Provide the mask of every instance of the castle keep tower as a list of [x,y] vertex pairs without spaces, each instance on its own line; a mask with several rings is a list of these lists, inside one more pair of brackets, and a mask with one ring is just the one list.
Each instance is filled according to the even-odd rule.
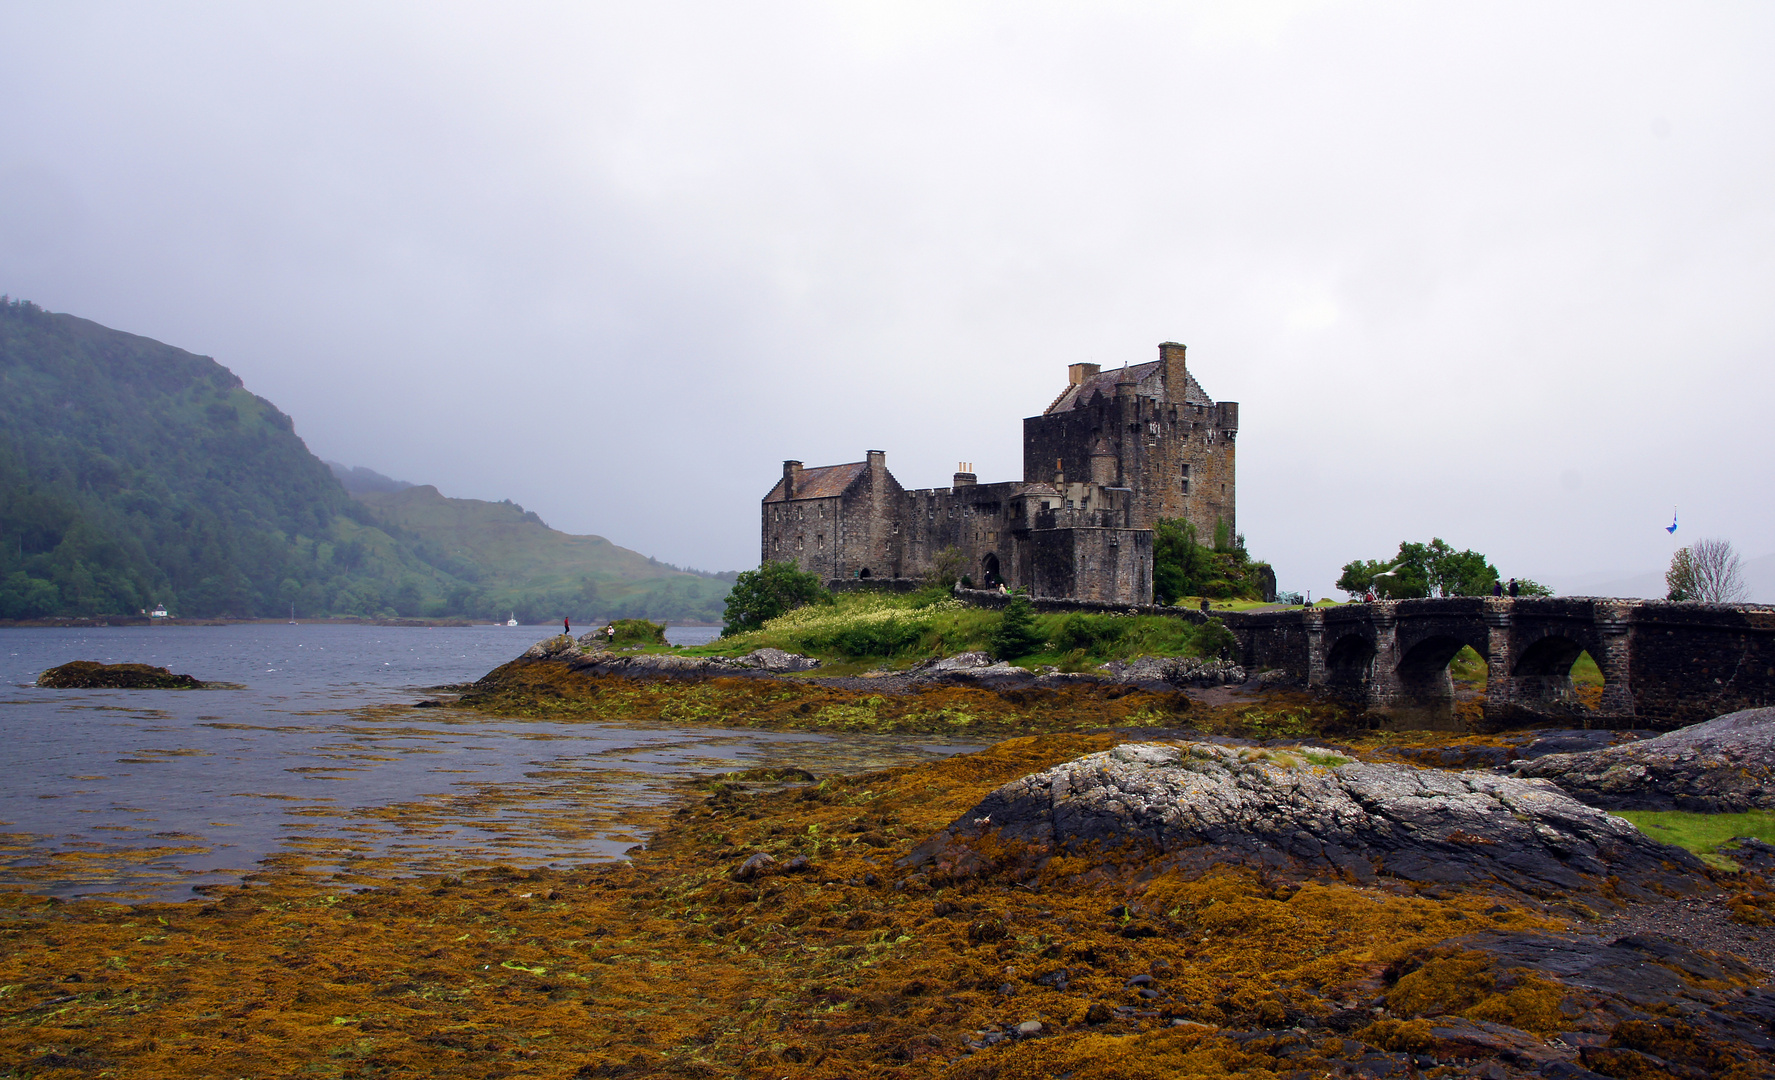
[[1182,519],[1195,526],[1199,543],[1212,544],[1219,527],[1229,540],[1236,533],[1234,447],[1238,426],[1238,403],[1212,401],[1187,369],[1184,345],[1168,341],[1159,346],[1159,361],[1107,371],[1092,363],[1069,366],[1069,385],[1041,415],[1024,420],[1024,479],[1050,479],[1057,472],[1095,481],[1112,467],[1116,475],[1105,486],[1131,489],[1137,525],[1148,528],[1159,519]]
[[907,491],[888,473],[883,451],[869,451],[864,461],[807,469],[798,461],[785,461],[783,477],[762,502],[762,551],[764,561],[790,561],[829,580],[916,577],[927,573],[938,553],[952,547],[961,550],[976,584],[1027,588],[1035,596],[1087,599],[1119,604],[1152,602],[1152,523],[1165,517],[1190,522],[1203,544],[1236,532],[1233,448],[1238,426],[1238,404],[1211,401],[1187,369],[1183,344],[1162,343],[1159,361],[1104,372],[1097,364],[1071,364],[1068,385],[1042,415],[1024,420],[1024,480],[981,485],[967,462],[958,466],[950,487]]

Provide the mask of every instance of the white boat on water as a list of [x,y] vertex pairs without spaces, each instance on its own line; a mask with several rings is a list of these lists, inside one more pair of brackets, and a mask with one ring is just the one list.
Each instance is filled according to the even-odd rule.
[[519,625],[518,621],[515,618],[515,613],[513,613],[504,624],[509,627],[514,627]]

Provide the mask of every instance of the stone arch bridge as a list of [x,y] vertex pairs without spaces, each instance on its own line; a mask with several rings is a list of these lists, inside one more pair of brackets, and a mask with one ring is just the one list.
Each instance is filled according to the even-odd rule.
[[[1486,663],[1488,677],[1483,709],[1484,727],[1495,728],[1563,717],[1591,726],[1673,728],[1743,708],[1775,704],[1775,607],[1571,597],[1551,598],[1460,597],[1353,604],[1332,608],[1233,613],[1223,618],[1241,641],[1242,661],[1249,670],[1282,669],[1309,686],[1339,692],[1374,711],[1433,721],[1453,722],[1454,689],[1447,665],[1463,646],[1471,646]],[[1606,681],[1595,709],[1581,707],[1575,699],[1570,670],[1582,651],[1592,656]]]

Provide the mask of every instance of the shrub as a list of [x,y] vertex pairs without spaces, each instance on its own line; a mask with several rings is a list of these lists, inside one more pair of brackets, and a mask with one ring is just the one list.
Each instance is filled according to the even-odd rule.
[[1121,640],[1132,626],[1128,620],[1119,616],[1074,614],[1065,617],[1053,633],[1053,644],[1061,651],[1083,650],[1087,653],[1100,653]]
[[665,626],[645,619],[620,619],[614,621],[615,634],[609,638],[610,645],[614,647],[641,645],[666,645]]
[[1020,592],[1012,597],[991,637],[992,653],[1001,660],[1013,660],[1033,653],[1043,647],[1044,639],[1035,627],[1033,609],[1027,596]]
[[740,572],[728,596],[725,607],[723,636],[761,629],[767,622],[795,609],[820,600],[830,600],[831,596],[817,576],[800,570],[793,562],[764,562],[757,570]]

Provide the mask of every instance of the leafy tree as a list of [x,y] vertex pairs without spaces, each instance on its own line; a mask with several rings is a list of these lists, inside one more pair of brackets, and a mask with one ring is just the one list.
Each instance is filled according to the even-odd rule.
[[1027,595],[1020,591],[1012,596],[989,640],[995,656],[1002,660],[1013,660],[1037,651],[1044,645],[1044,638],[1035,626],[1033,608]]
[[1390,569],[1393,564],[1372,560],[1353,560],[1343,566],[1341,575],[1335,583],[1335,587],[1354,596],[1365,594],[1373,583],[1375,575]]
[[926,588],[949,592],[963,576],[968,566],[967,558],[959,548],[952,545],[944,548],[934,554],[931,565],[924,578],[924,584]]
[[1172,604],[1184,596],[1265,599],[1274,593],[1274,576],[1267,563],[1250,559],[1242,535],[1230,536],[1223,520],[1217,528],[1217,545],[1213,549],[1199,543],[1194,526],[1181,519],[1162,519],[1154,524],[1154,598],[1161,604]]
[[727,636],[759,629],[768,621],[798,607],[831,597],[817,575],[802,571],[792,562],[763,562],[757,570],[740,572],[726,600],[723,635]]
[[1372,560],[1355,560],[1345,565],[1335,587],[1353,595],[1359,595],[1372,588],[1377,594],[1395,599],[1489,594],[1499,579],[1498,572],[1482,554],[1471,550],[1457,551],[1439,537],[1428,543],[1402,542],[1394,558],[1384,563]]
[[1687,600],[1706,603],[1733,603],[1743,601],[1749,591],[1742,578],[1741,561],[1729,541],[1718,539],[1702,539],[1690,548],[1680,549],[1673,557],[1666,578],[1670,600]]

